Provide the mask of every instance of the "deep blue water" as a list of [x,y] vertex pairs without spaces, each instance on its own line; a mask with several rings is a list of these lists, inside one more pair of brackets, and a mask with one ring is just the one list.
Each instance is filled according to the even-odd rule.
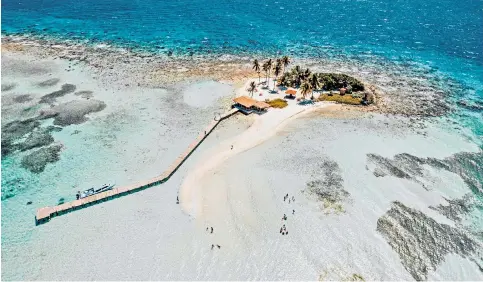
[[470,59],[476,63],[483,64],[483,2],[471,0],[458,1],[438,0],[398,0],[394,1],[378,0],[355,1],[351,0],[280,0],[276,1],[238,0],[142,0],[111,0],[107,1],[87,0],[3,0],[2,5],[2,31],[7,32],[35,31],[73,38],[86,38],[103,41],[109,40],[135,46],[153,46],[169,48],[190,48],[200,51],[218,51],[222,50],[243,51],[278,50],[296,49],[300,52],[304,51],[300,46],[330,46],[352,51],[373,50],[391,48],[398,51],[419,50],[434,51],[445,55]]

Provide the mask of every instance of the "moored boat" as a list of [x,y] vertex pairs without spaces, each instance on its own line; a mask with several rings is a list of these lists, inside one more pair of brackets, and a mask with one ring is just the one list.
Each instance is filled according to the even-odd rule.
[[76,195],[76,199],[80,199],[97,194],[103,192],[113,189],[113,188],[115,184],[104,184],[104,185],[97,189],[93,188],[88,189],[82,192],[78,191]]

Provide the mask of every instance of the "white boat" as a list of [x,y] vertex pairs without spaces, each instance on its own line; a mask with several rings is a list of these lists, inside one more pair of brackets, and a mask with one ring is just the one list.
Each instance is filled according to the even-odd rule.
[[93,188],[91,188],[82,192],[78,191],[77,195],[76,193],[76,198],[79,199],[80,199],[93,195],[106,191],[113,189],[113,186],[114,188],[115,184],[104,184],[104,185],[97,189]]

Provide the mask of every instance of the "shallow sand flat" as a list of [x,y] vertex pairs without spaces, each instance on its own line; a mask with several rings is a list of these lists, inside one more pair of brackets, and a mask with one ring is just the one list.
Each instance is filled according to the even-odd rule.
[[[424,157],[446,157],[461,151],[477,152],[479,147],[432,125],[428,130],[428,136],[417,135],[399,127],[397,121],[379,116],[372,118],[331,120],[331,119],[311,117],[296,119],[274,138],[249,150],[240,153],[213,167],[195,181],[198,190],[191,193],[191,201],[197,201],[203,208],[202,216],[196,219],[206,225],[222,226],[216,233],[216,239],[234,250],[236,254],[249,253],[248,258],[232,258],[237,271],[247,270],[247,274],[237,277],[243,279],[316,279],[320,274],[326,279],[343,279],[357,272],[366,279],[389,279],[412,280],[411,276],[403,267],[398,256],[376,230],[377,220],[389,209],[391,202],[397,200],[412,208],[422,211],[439,222],[453,226],[454,222],[428,207],[444,203],[443,197],[458,198],[470,191],[457,175],[433,169],[426,177],[428,190],[412,181],[392,177],[378,178],[366,169],[366,154],[375,153],[389,156],[405,152]],[[326,159],[333,160],[340,167],[345,189],[350,193],[350,200],[344,204],[345,213],[327,215],[320,208],[321,204],[307,198],[301,191],[306,189],[306,182],[316,179],[320,173],[320,163]],[[452,267],[460,268],[459,264],[446,263],[439,266],[437,273],[431,276],[441,279],[482,279],[477,266],[465,258],[468,269],[456,272],[449,271]],[[287,237],[279,235],[283,213],[290,217],[286,223],[289,233]],[[213,159],[218,159],[217,153],[213,153],[206,159],[202,159],[189,177]],[[283,196],[287,193],[296,197],[296,204],[283,203]],[[276,263],[268,264],[263,260],[263,254],[269,254]],[[370,129],[381,122],[387,122],[390,126],[374,130]],[[219,153],[224,156],[227,150],[222,147]],[[296,210],[295,216],[291,215],[292,208]],[[263,265],[263,271],[258,270]]]
[[[38,207],[55,205],[62,198],[68,201],[74,200],[76,191],[109,182],[124,185],[151,178],[162,173],[186,148],[207,124],[213,120],[215,113],[224,111],[224,106],[219,104],[217,98],[226,95],[231,95],[231,85],[209,81],[210,89],[219,95],[202,109],[196,109],[183,102],[183,94],[186,90],[187,84],[175,85],[168,89],[133,87],[103,84],[95,79],[80,65],[67,72],[69,62],[56,60],[41,60],[28,56],[2,54],[3,64],[2,83],[16,83],[15,88],[2,94],[1,98],[29,93],[34,99],[28,103],[2,104],[2,120],[4,124],[14,120],[35,117],[43,107],[48,109],[49,105],[37,105],[41,96],[59,90],[62,84],[69,83],[76,85],[76,91],[92,91],[93,99],[99,99],[107,105],[102,112],[87,114],[88,121],[80,124],[67,126],[59,132],[52,132],[56,144],[63,145],[59,161],[47,165],[42,173],[34,175],[20,167],[20,158],[29,152],[19,154],[2,161],[2,183],[16,183],[15,197],[2,201],[2,262],[4,266],[3,279],[34,279],[44,277],[47,281],[53,277],[65,280],[69,273],[60,271],[56,274],[40,270],[52,257],[56,242],[74,232],[81,236],[73,241],[65,240],[66,244],[76,247],[76,242],[88,241],[97,236],[82,233],[84,226],[78,224],[79,220],[72,221],[73,226],[81,228],[64,229],[54,226],[34,227],[34,215]],[[95,213],[79,221],[84,222],[97,217],[103,222],[110,220],[102,211],[105,207],[100,205]],[[70,93],[56,99],[55,104],[86,99],[79,95]],[[63,261],[72,251],[58,246],[59,251],[58,258]],[[38,87],[38,83],[53,79],[59,79],[55,85]],[[74,213],[59,218],[59,224],[64,225]],[[170,200],[171,205],[176,198],[177,189],[173,188]],[[133,208],[143,207],[143,201],[134,201]],[[196,87],[197,82],[191,82],[192,87],[201,89],[200,95],[206,95],[202,87]],[[42,126],[52,125],[52,119],[42,121]],[[37,260],[30,257],[32,252],[39,256]],[[124,209],[122,204],[112,211]],[[82,245],[89,251],[91,244]],[[32,111],[23,111],[29,107],[33,107]],[[25,205],[29,201],[33,201],[32,205]],[[235,133],[227,129],[228,134]],[[219,138],[218,132],[213,138]],[[76,278],[83,279],[84,275]],[[55,264],[55,259],[50,262]]]
[[[32,92],[37,100],[44,94],[57,90],[62,83],[82,82],[77,90],[93,91],[93,99],[100,99],[108,105],[102,112],[88,114],[89,122],[69,126],[54,134],[55,140],[65,145],[60,161],[49,165],[39,177],[27,178],[24,192],[2,202],[2,248],[3,280],[241,280],[289,280],[346,279],[356,273],[367,279],[412,280],[396,253],[376,229],[378,219],[385,214],[395,199],[441,222],[455,227],[454,222],[429,207],[445,202],[442,197],[459,198],[469,191],[461,179],[452,173],[430,168],[417,182],[392,176],[375,177],[367,160],[368,152],[390,158],[399,153],[409,153],[421,157],[443,158],[461,151],[474,152],[479,149],[476,145],[438,125],[428,125],[426,138],[406,129],[408,121],[376,115],[362,117],[333,106],[325,106],[293,119],[303,108],[288,107],[285,112],[273,110],[260,118],[238,114],[220,124],[199,148],[167,183],[121,198],[55,218],[47,224],[35,227],[33,217],[37,207],[56,204],[59,198],[73,199],[76,191],[103,181],[115,181],[119,185],[128,184],[157,175],[175,159],[229,99],[222,94],[228,89],[225,83],[208,95],[211,102],[206,108],[193,108],[184,102],[184,97],[192,97],[197,89],[216,88],[218,84],[210,81],[192,85],[178,84],[165,89],[101,84],[80,66],[74,66],[74,71],[64,72],[70,63],[58,60],[48,72],[61,79],[58,85],[39,90],[27,77],[7,95]],[[328,160],[336,163],[345,189],[350,195],[342,204],[343,214],[322,209],[321,204],[302,193],[308,181],[320,179],[323,162]],[[430,273],[429,278],[480,280],[474,263],[450,253],[447,260]],[[287,214],[288,236],[279,235],[283,214]],[[58,98],[58,103],[82,99],[82,95],[71,94]],[[41,82],[53,78],[46,74],[35,74],[32,80]],[[296,196],[295,204],[282,201],[286,193]],[[25,106],[14,105],[8,121]],[[182,201],[181,205],[175,204],[179,188]],[[8,80],[14,82],[19,73],[12,73]],[[211,244],[219,244],[222,248],[211,250]],[[208,226],[214,227],[214,234],[205,231]],[[24,205],[31,199],[32,205]]]

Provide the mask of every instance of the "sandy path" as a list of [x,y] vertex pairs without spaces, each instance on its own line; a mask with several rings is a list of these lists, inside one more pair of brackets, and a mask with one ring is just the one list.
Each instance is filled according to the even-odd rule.
[[200,161],[184,180],[179,193],[180,200],[180,204],[184,212],[196,218],[202,218],[206,211],[205,206],[206,199],[209,198],[211,203],[218,198],[222,201],[225,194],[220,188],[215,191],[211,189],[203,189],[202,183],[204,178],[212,174],[228,159],[254,147],[264,142],[274,135],[292,120],[299,117],[323,108],[329,110],[333,110],[341,105],[327,104],[318,104],[311,106],[302,106],[293,104],[281,110],[279,109],[272,109],[264,115],[258,117],[251,127],[244,132],[232,139],[221,143],[215,153]]

